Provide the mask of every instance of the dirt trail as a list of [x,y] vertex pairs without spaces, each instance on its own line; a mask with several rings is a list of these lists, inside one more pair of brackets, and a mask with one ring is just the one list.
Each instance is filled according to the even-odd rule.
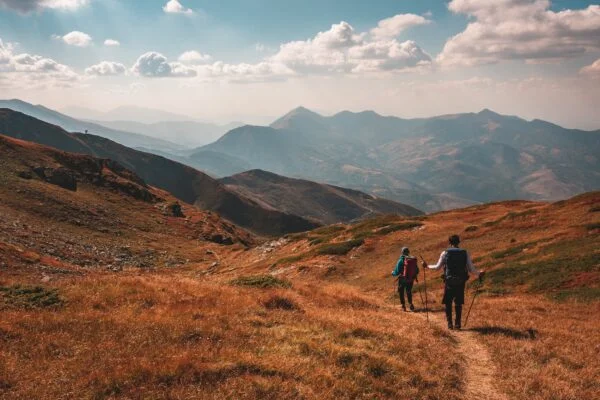
[[[450,331],[452,335],[457,341],[458,345],[458,349],[465,359],[467,364],[465,381],[466,379],[465,398],[469,400],[474,399],[499,400],[508,400],[507,396],[496,388],[494,384],[495,366],[486,347],[480,343],[475,332],[467,330]],[[447,326],[445,316],[441,317],[430,312],[429,317],[430,322],[442,329],[446,330]],[[423,313],[415,313],[414,315],[425,319],[426,315]]]

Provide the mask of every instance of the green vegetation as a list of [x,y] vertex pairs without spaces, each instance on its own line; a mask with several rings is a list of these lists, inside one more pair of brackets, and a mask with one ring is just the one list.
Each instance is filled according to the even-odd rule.
[[63,300],[59,297],[57,289],[49,289],[39,286],[25,286],[15,285],[17,286],[5,287],[0,286],[0,293],[2,296],[0,299],[7,305],[12,307],[28,309],[41,308],[55,308],[63,305],[64,304]]
[[535,242],[528,242],[530,243],[525,243],[520,245],[503,250],[491,253],[491,255],[490,255],[492,259],[500,259],[505,258],[509,256],[521,253],[523,250],[530,246],[532,246],[536,244]]
[[557,301],[565,301],[571,299],[578,301],[585,302],[590,302],[600,300],[600,288],[581,287],[575,288],[562,290],[549,294],[550,298]]
[[422,222],[414,221],[407,221],[403,222],[397,223],[387,225],[377,229],[378,230],[373,230],[373,228],[361,230],[353,229],[350,231],[355,233],[353,238],[358,240],[378,236],[383,236],[395,232],[403,230],[408,230],[422,226],[423,224]]
[[237,286],[242,286],[264,288],[289,288],[293,285],[288,281],[276,278],[270,275],[256,275],[254,276],[244,276],[233,279],[230,283]]
[[521,212],[510,212],[505,215],[497,220],[485,222],[483,225],[485,227],[489,227],[497,225],[504,221],[509,220],[513,220],[537,214],[537,210],[533,209],[531,209]]
[[594,223],[586,224],[585,227],[588,231],[595,230],[596,230],[600,229],[600,223],[598,222]]
[[290,299],[280,296],[275,295],[271,297],[263,303],[266,308],[271,310],[275,309],[279,309],[288,311],[297,310],[299,309],[298,305]]
[[318,228],[310,232],[311,234],[320,235],[329,235],[334,233],[338,233],[345,230],[346,229],[344,226],[340,225],[329,225],[331,226],[326,226]]
[[345,255],[353,249],[360,246],[364,243],[364,239],[354,239],[348,241],[323,245],[316,249],[316,253],[320,255]]
[[568,290],[564,288],[567,283],[577,279],[578,274],[588,272],[600,272],[600,253],[582,253],[578,255],[569,256],[563,253],[558,257],[546,260],[512,265],[488,272],[487,277],[492,286],[491,290],[509,289],[513,287],[526,285],[531,293],[552,293],[553,298],[562,299],[570,297],[591,298],[596,295],[598,289],[581,287]]
[[272,266],[276,266],[282,264],[288,264],[300,261],[309,255],[309,253],[303,253],[298,255],[287,257],[282,258],[276,261]]

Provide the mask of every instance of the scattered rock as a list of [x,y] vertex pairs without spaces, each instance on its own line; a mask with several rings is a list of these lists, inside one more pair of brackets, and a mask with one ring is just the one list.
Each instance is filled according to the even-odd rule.
[[63,168],[59,168],[55,169],[42,167],[37,167],[32,170],[39,178],[49,183],[63,188],[72,191],[77,191],[77,181],[74,173],[70,170]]
[[167,210],[168,210],[170,215],[180,218],[184,218],[186,216],[183,214],[183,210],[181,205],[179,202],[175,202],[173,203],[172,203],[167,206]]

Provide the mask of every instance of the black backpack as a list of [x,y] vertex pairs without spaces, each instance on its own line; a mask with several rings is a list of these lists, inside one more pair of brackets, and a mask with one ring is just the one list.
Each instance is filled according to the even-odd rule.
[[447,250],[446,255],[446,268],[445,275],[446,283],[452,286],[458,286],[464,284],[469,278],[467,266],[467,250],[452,248]]

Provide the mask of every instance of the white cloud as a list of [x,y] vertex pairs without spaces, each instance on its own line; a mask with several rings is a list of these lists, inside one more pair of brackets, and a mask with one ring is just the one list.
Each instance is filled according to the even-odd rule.
[[0,7],[14,10],[21,13],[28,13],[34,11],[45,9],[55,9],[69,11],[73,11],[88,4],[90,0],[0,0]]
[[467,15],[473,18],[464,31],[449,39],[446,43],[442,52],[437,58],[440,63],[446,65],[470,65],[494,63],[504,60],[540,60],[572,57],[581,55],[591,50],[600,50],[600,5],[591,5],[584,9],[555,12],[549,9],[550,0],[452,0],[447,7],[453,12]]
[[211,55],[202,54],[197,51],[187,51],[179,56],[178,60],[183,63],[192,64],[205,64],[211,61],[212,59]]
[[73,71],[70,67],[59,63],[55,60],[38,55],[33,55],[25,53],[18,54],[14,54],[14,46],[9,43],[5,44],[0,38],[0,71],[6,80],[17,87],[21,86],[26,88],[31,87],[62,86],[71,84],[79,79],[79,75]]
[[197,75],[196,70],[177,62],[169,62],[165,56],[156,52],[148,52],[139,57],[132,69],[135,74],[145,77],[193,77]]
[[329,31],[318,33],[315,38],[304,41],[298,41],[282,44],[278,53],[271,57],[270,61],[284,65],[297,73],[310,74],[318,73],[323,74],[333,73],[398,71],[430,64],[432,58],[413,41],[400,42],[396,39],[380,37],[399,31],[400,24],[396,21],[395,23],[380,23],[377,33],[370,36],[365,33],[357,34],[352,26],[345,22],[333,25]]
[[186,8],[177,0],[170,0],[164,5],[163,10],[166,13],[185,14],[190,15],[194,13],[192,9]]
[[590,65],[584,67],[580,70],[580,74],[587,76],[600,78],[600,59],[598,59],[595,61]]
[[429,65],[431,61],[431,57],[413,41],[400,42],[394,39],[387,41],[383,41],[370,43],[350,49],[349,54],[356,65],[353,70],[356,72],[363,71],[385,71],[402,70]]
[[228,64],[220,61],[209,65],[199,67],[199,71],[200,75],[207,79],[224,78],[235,83],[260,82],[277,81],[294,74],[290,69],[283,65],[269,62],[262,62],[255,64],[242,63],[238,64]]
[[53,38],[61,40],[65,43],[72,46],[81,47],[85,47],[89,46],[92,42],[92,37],[84,32],[77,31],[73,31],[63,36],[55,35],[54,34]]
[[431,23],[431,21],[421,16],[413,14],[399,14],[399,15],[379,21],[378,26],[370,31],[375,38],[381,39],[394,38],[404,31],[412,27]]
[[120,42],[116,40],[112,39],[106,39],[104,42],[104,46],[111,47],[116,47],[120,46]]
[[85,71],[86,75],[99,76],[115,76],[122,75],[126,73],[127,69],[123,64],[115,62],[103,61],[95,65],[88,67]]

